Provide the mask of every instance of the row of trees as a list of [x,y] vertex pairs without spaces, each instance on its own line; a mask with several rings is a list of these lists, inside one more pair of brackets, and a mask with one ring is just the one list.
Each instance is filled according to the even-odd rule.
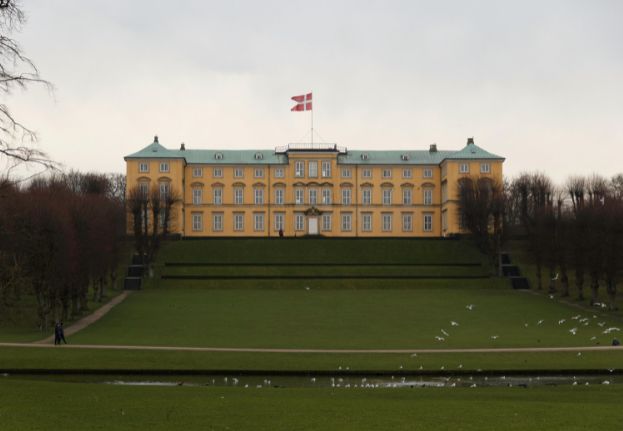
[[555,293],[559,282],[561,296],[570,296],[570,274],[574,279],[574,284],[578,299],[584,300],[586,286],[590,287],[590,305],[598,301],[600,286],[605,286],[610,307],[614,309],[618,281],[623,272],[623,174],[609,179],[596,175],[588,177],[573,176],[562,185],[555,185],[551,179],[542,173],[525,173],[502,185],[483,178],[461,180],[459,187],[459,200],[466,227],[471,231],[483,250],[490,252],[492,256],[499,256],[501,245],[510,232],[520,232],[527,237],[536,270],[537,289],[543,289],[543,278],[547,276],[549,293]]
[[44,331],[52,320],[65,319],[79,314],[85,309],[90,286],[95,300],[102,300],[105,286],[116,282],[125,231],[125,215],[123,197],[125,190],[123,176],[117,175],[83,174],[73,172],[64,175],[58,174],[33,180],[26,185],[20,185],[7,179],[0,180],[0,307],[11,306],[24,295],[33,295],[36,301],[38,324]]

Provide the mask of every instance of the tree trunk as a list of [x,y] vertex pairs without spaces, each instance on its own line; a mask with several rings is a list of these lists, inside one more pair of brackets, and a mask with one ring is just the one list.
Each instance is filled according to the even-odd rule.
[[537,262],[536,272],[537,282],[537,288],[538,290],[542,290],[542,270],[541,263],[539,262]]
[[549,269],[550,278],[548,286],[548,294],[552,294],[556,292],[556,282],[555,278],[556,276],[555,272],[555,268],[551,267]]
[[590,304],[591,306],[598,302],[598,297],[599,279],[598,275],[592,275],[591,278],[591,295]]
[[578,292],[578,300],[582,301],[585,299],[584,296],[583,290],[584,284],[584,271],[581,269],[576,269],[575,274],[575,282],[576,288]]
[[568,297],[569,295],[569,281],[567,273],[565,268],[562,273],[561,280],[561,287],[562,291],[561,295],[564,297]]
[[611,278],[609,278],[607,282],[607,291],[609,299],[609,309],[613,311],[619,309],[617,308],[615,300],[616,300],[616,296],[617,284],[615,280]]

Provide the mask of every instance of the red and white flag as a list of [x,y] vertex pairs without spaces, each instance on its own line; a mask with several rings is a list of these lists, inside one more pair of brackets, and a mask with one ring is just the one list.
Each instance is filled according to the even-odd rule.
[[291,108],[291,111],[305,111],[312,110],[312,92],[304,95],[294,96],[291,99],[298,103],[298,104]]

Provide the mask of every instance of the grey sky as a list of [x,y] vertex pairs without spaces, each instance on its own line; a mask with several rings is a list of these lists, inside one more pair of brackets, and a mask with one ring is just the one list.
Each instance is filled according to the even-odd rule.
[[324,140],[356,149],[425,149],[435,141],[441,149],[459,149],[471,135],[483,148],[506,157],[505,172],[511,176],[523,170],[543,170],[559,181],[571,173],[601,173],[607,175],[623,171],[623,24],[623,2],[617,1],[341,1],[184,1],[22,0],[30,20],[17,38],[56,90],[52,96],[43,88],[15,94],[9,102],[15,114],[40,134],[40,147],[68,167],[101,171],[124,171],[123,156],[146,146],[157,132],[163,145],[176,148],[183,140],[189,148],[269,148],[300,140],[308,134],[309,114],[290,112],[291,96],[314,90],[314,125]]

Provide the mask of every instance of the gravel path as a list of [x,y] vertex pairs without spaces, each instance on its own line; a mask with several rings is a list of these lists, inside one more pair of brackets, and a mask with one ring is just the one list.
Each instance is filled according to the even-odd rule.
[[[72,324],[64,329],[65,336],[67,337],[83,329],[98,320],[111,310],[115,306],[123,301],[129,295],[130,291],[124,291],[112,299],[89,315]],[[41,340],[33,342],[32,344],[53,344],[54,340],[54,334]]]

